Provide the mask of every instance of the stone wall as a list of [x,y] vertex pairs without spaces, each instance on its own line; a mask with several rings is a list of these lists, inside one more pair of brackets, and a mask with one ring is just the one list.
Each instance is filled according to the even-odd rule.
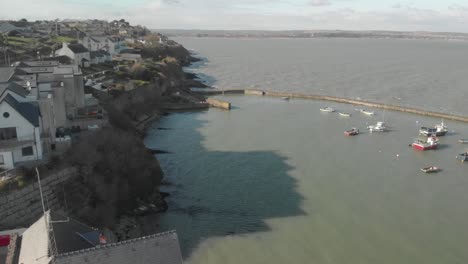
[[[11,229],[19,227],[27,227],[38,219],[43,214],[38,183],[36,182],[19,190],[5,194],[0,194],[0,230]],[[61,204],[59,199],[63,199],[64,195],[61,191],[60,185],[65,181],[78,174],[76,168],[68,168],[57,172],[41,180],[42,187],[46,209],[60,209]]]

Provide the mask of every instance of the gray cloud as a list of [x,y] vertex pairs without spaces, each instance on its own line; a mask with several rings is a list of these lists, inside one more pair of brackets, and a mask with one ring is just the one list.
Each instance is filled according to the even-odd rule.
[[[123,18],[134,24],[146,25],[151,28],[208,29],[264,29],[273,30],[296,29],[339,29],[362,30],[415,30],[438,31],[455,31],[468,32],[468,7],[454,4],[442,10],[436,10],[417,8],[413,5],[399,4],[391,8],[379,10],[366,10],[337,8],[337,5],[330,5],[330,0],[310,0],[308,4],[287,9],[282,7],[290,2],[283,0],[202,0],[152,0],[142,1],[124,9],[112,7],[104,9],[89,4],[81,5],[79,1],[67,2],[60,0],[42,0],[28,2],[28,8],[24,8],[24,4],[20,1],[2,1],[0,12],[0,19],[14,19],[27,18],[27,20],[65,18],[97,18],[110,20]],[[329,6],[325,8],[317,8],[317,6]],[[265,7],[271,8],[265,12]]]

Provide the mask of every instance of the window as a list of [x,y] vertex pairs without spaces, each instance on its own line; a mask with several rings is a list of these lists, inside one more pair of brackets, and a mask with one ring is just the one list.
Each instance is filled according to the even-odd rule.
[[4,112],[3,115],[4,118],[7,118],[11,115],[7,112]]
[[16,128],[14,127],[10,127],[6,128],[0,128],[0,140],[5,140],[16,139],[17,137]]
[[22,149],[22,156],[32,156],[34,154],[33,151],[33,147],[31,146],[23,148]]
[[5,164],[4,161],[4,157],[1,153],[0,156],[0,165],[4,165]]

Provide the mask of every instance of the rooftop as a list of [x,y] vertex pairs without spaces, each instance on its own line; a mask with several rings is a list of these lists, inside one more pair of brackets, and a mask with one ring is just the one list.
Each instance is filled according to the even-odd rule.
[[56,263],[71,264],[85,263],[94,264],[141,264],[152,263],[179,264],[183,263],[177,235],[175,231],[171,231],[164,233],[158,234],[106,245],[102,245],[92,248],[68,253],[57,256]]
[[20,85],[14,82],[10,82],[12,83],[2,84],[0,84],[0,96],[7,90],[9,90],[19,95],[24,97],[28,95],[30,93]]
[[20,114],[27,120],[36,127],[40,126],[39,125],[39,118],[40,114],[38,105],[37,104],[31,103],[21,103],[17,101],[14,97],[9,94],[2,100],[6,102]]
[[84,53],[88,52],[88,49],[86,48],[81,44],[68,44],[68,48],[71,50],[73,51],[71,52],[78,53]]
[[11,79],[15,72],[16,68],[14,67],[0,67],[0,83],[5,83],[9,81]]

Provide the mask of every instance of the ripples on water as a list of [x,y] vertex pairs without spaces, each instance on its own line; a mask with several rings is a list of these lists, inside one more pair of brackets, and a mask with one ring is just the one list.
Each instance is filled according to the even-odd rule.
[[[166,180],[175,184],[164,187],[164,191],[170,192],[168,212],[155,219],[160,226],[160,231],[177,229],[187,263],[349,263],[353,264],[398,263],[467,263],[468,229],[466,223],[468,216],[468,167],[455,161],[455,157],[464,147],[456,142],[459,137],[468,137],[468,125],[448,121],[452,134],[441,139],[444,147],[438,151],[417,152],[408,147],[421,125],[431,125],[441,120],[394,112],[385,112],[385,120],[393,127],[391,132],[374,134],[366,133],[364,127],[383,119],[383,112],[377,110],[377,116],[369,117],[355,112],[353,106],[327,103],[336,109],[352,113],[352,118],[344,118],[336,114],[320,113],[319,108],[325,104],[318,101],[296,100],[285,101],[275,98],[240,96],[224,97],[236,106],[231,112],[214,109],[202,112],[175,114],[164,118],[151,129],[146,140],[147,146],[167,150],[173,154],[160,155],[159,159],[166,175]],[[444,171],[431,175],[423,174],[418,169],[429,165],[439,165]],[[355,137],[344,137],[343,131],[355,125],[365,132]],[[158,131],[157,127],[172,128]]]
[[393,104],[423,108],[429,110],[468,115],[466,104],[468,97],[467,89],[468,79],[468,42],[415,40],[363,39],[234,39],[212,38],[179,38],[175,40],[196,51],[197,56],[210,59],[203,66],[193,70],[203,77],[208,77],[207,83],[223,89],[232,88],[253,88],[314,94],[322,94],[371,100]]
[[[421,125],[431,125],[441,120],[387,111],[384,120],[392,126],[392,132],[380,134],[365,133],[353,138],[343,137],[343,131],[355,125],[363,131],[366,126],[382,119],[384,114],[378,110],[375,117],[362,116],[350,105],[326,104],[353,114],[350,119],[318,112],[325,102],[297,100],[287,102],[273,98],[232,96],[226,98],[235,106],[231,112],[212,109],[202,112],[175,114],[164,118],[149,131],[146,144],[154,148],[167,150],[172,154],[158,155],[169,185],[163,188],[172,194],[168,199],[170,211],[151,221],[158,222],[160,231],[177,229],[186,263],[348,263],[352,264],[399,263],[468,263],[466,248],[468,237],[466,221],[468,217],[468,167],[456,162],[455,155],[463,150],[463,146],[457,143],[458,138],[468,138],[468,125],[448,121],[452,134],[442,139],[443,147],[438,151],[417,152],[408,147]],[[206,59],[191,69],[209,84],[221,88],[253,88],[340,96],[372,100],[439,111],[467,114],[468,44],[463,42],[349,39],[210,39],[181,38],[176,40]],[[439,165],[444,171],[433,175],[422,174],[418,169],[429,165]]]

